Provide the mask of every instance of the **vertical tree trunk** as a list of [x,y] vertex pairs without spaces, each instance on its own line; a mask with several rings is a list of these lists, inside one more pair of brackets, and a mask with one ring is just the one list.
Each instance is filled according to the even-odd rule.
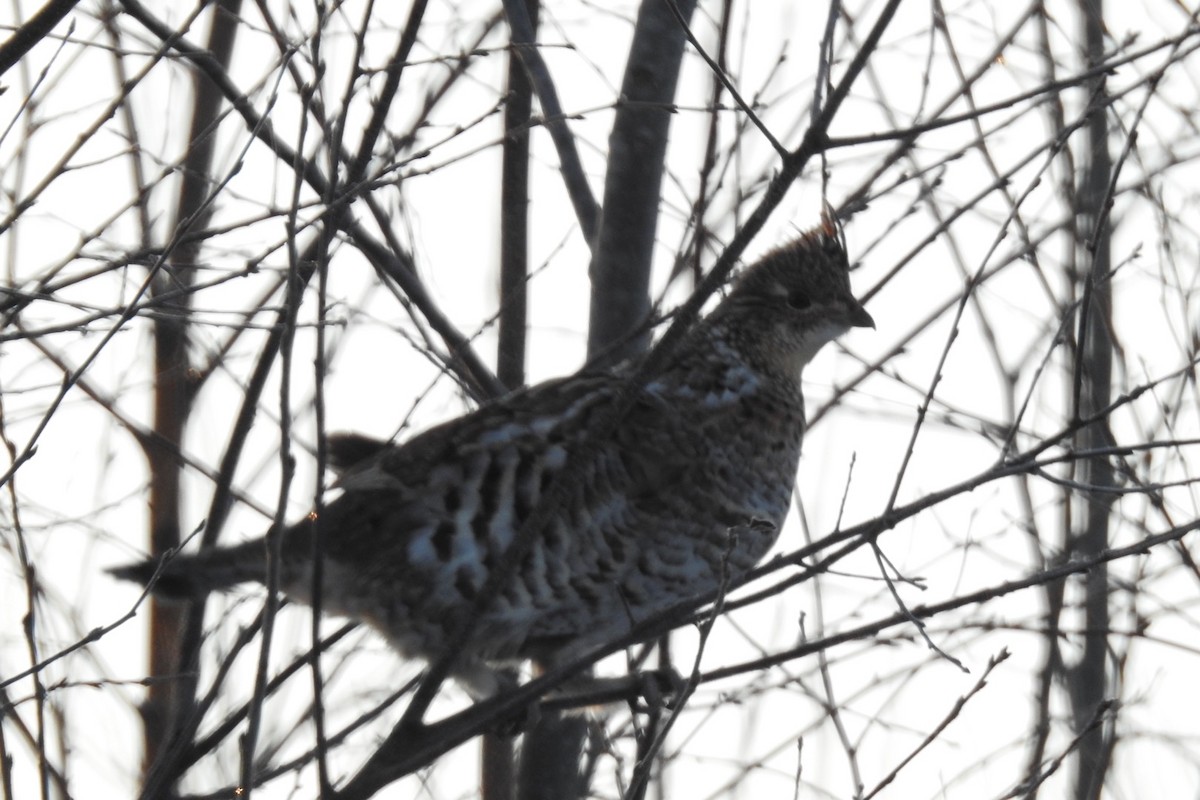
[[[146,453],[149,464],[150,552],[155,558],[180,545],[181,477],[180,452],[193,398],[188,348],[190,295],[185,290],[192,285],[200,248],[198,243],[182,243],[173,251],[151,287],[152,295],[166,294],[171,298],[156,308],[153,333],[154,367],[153,427],[155,435]],[[180,604],[164,604],[150,598],[150,675],[162,679],[152,682],[142,710],[144,725],[144,769],[156,762],[177,721],[192,702],[195,681],[178,662],[186,620],[186,608]],[[206,225],[211,170],[215,148],[215,121],[223,98],[210,81],[196,75],[186,162],[170,237],[183,225],[195,230]],[[214,7],[208,47],[215,60],[225,68],[229,64],[236,35],[240,0],[224,0]]]
[[[640,6],[609,146],[608,164],[600,227],[593,244],[593,258],[589,269],[592,283],[588,346],[589,363],[607,365],[644,351],[649,344],[650,272],[673,104],[686,37],[667,0],[645,0]],[[580,762],[590,723],[585,717],[546,714],[524,738],[518,788],[520,800],[566,800],[588,796],[588,776],[580,770]],[[696,0],[677,0],[676,7],[683,20],[690,20]]]
[[[532,108],[533,88],[517,53],[510,51],[508,57],[507,93],[504,116],[505,138],[502,155],[500,222],[500,261],[497,378],[510,391],[525,384],[527,303],[529,204],[529,124]],[[483,736],[480,791],[482,800],[512,800],[516,795],[516,764],[512,738],[489,733]],[[524,0],[533,31],[538,30],[539,0]]]
[[[1088,84],[1089,99],[1095,109],[1087,125],[1087,147],[1078,194],[1077,229],[1086,249],[1080,262],[1087,265],[1079,325],[1075,370],[1076,413],[1080,419],[1090,417],[1110,404],[1112,367],[1110,255],[1111,228],[1107,211],[1112,165],[1108,148],[1107,107],[1103,75]],[[1107,691],[1107,635],[1109,628],[1107,568],[1102,564],[1086,574],[1084,649],[1080,660],[1067,674],[1073,717],[1077,733],[1089,729],[1079,744],[1074,794],[1077,800],[1099,798],[1109,760],[1106,726],[1092,724]],[[1083,502],[1073,546],[1075,557],[1092,557],[1107,548],[1114,476],[1108,458],[1099,455],[1082,462],[1081,479],[1089,489],[1081,494]],[[1104,58],[1103,0],[1081,0],[1080,7],[1089,68]],[[1107,447],[1112,443],[1105,419],[1084,427],[1076,439],[1081,450]]]
[[[498,324],[498,344],[497,377],[510,391],[525,384],[527,302],[529,203],[529,123],[531,119],[533,88],[517,53],[510,51],[507,80],[508,88],[504,113],[505,140],[502,153],[500,243],[500,312]],[[539,0],[524,0],[533,31],[537,31],[539,12]]]
[[[673,104],[686,37],[667,0],[645,0],[640,8],[609,144],[608,164],[601,221],[590,268],[592,286],[588,350],[591,363],[610,364],[645,351],[651,336],[645,326],[650,314],[649,278]],[[690,20],[696,0],[676,0],[675,5],[684,21]]]

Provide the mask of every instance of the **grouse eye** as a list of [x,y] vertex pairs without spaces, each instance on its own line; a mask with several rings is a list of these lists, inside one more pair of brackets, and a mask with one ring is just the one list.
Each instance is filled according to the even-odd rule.
[[787,298],[787,302],[790,308],[797,310],[803,310],[811,305],[811,301],[808,295],[801,291],[795,290],[790,292]]

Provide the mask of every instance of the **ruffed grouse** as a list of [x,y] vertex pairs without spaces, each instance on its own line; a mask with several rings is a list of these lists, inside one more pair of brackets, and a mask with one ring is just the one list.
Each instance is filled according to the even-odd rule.
[[[311,594],[313,525],[322,526],[324,610],[369,622],[402,653],[433,660],[444,655],[454,631],[475,606],[478,592],[552,482],[566,469],[576,470],[567,495],[472,628],[471,639],[455,661],[455,674],[479,695],[493,688],[488,662],[551,657],[615,637],[662,608],[718,586],[723,571],[734,576],[753,567],[775,542],[789,504],[805,427],[800,371],[822,346],[855,326],[873,326],[872,319],[850,292],[846,253],[837,228],[829,221],[744,270],[727,296],[677,344],[667,367],[635,383],[636,365],[598,373],[583,372],[518,391],[397,445],[354,437],[334,439],[330,452],[351,464],[340,472],[341,496],[329,503],[318,521],[304,520],[283,532],[280,588],[289,597],[304,602]],[[264,538],[237,545],[116,568],[117,576],[147,583],[163,595],[193,595],[267,578]],[[596,442],[596,427],[620,403],[627,409],[608,434]]]

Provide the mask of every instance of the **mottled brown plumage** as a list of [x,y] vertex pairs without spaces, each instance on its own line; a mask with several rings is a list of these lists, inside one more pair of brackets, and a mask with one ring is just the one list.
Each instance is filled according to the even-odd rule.
[[[636,383],[636,366],[593,375],[586,372],[521,390],[395,446],[352,435],[331,439],[331,459],[341,468],[341,496],[329,503],[318,521],[303,521],[284,532],[281,588],[290,597],[304,601],[311,592],[311,537],[314,524],[323,528],[323,609],[371,623],[403,653],[430,659],[442,656],[500,558],[549,487],[569,463],[577,473],[571,491],[476,625],[455,672],[480,694],[489,691],[486,662],[552,656],[614,637],[665,606],[718,586],[724,561],[734,576],[756,565],[775,541],[789,504],[804,428],[801,369],[822,346],[853,326],[873,326],[871,318],[850,293],[845,252],[836,229],[827,223],[747,268],[726,298],[679,343],[666,368]],[[265,546],[259,541],[117,569],[117,575],[145,582],[157,572],[156,591],[187,595],[265,579]],[[610,436],[593,442],[598,421],[632,401]]]

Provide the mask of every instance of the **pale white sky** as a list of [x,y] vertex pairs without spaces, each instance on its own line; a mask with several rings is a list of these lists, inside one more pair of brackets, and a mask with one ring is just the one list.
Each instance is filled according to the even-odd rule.
[[[896,766],[975,684],[991,655],[1012,652],[948,730],[883,792],[884,797],[999,797],[1023,771],[1036,671],[1042,666],[1041,590],[1027,590],[930,623],[931,639],[971,669],[968,675],[930,652],[911,627],[829,651],[830,684],[868,789]],[[1003,262],[1020,240],[1005,197],[993,191],[870,299],[877,331],[854,331],[805,372],[810,411],[902,341],[905,348],[809,432],[796,489],[813,538],[833,530],[845,496],[844,525],[872,518],[885,510],[922,400],[950,335],[953,310],[929,320],[935,309],[961,295],[965,272]],[[30,54],[27,73],[9,72],[0,102],[0,152],[1,215],[39,184],[84,129],[105,125],[0,241],[5,281],[26,291],[52,267],[76,276],[135,246],[127,165],[118,123],[104,120],[115,82],[94,18],[77,12],[74,39],[56,56],[49,40]],[[25,540],[47,592],[36,619],[42,658],[127,614],[138,595],[102,572],[145,550],[145,462],[114,418],[76,388],[55,412],[15,482]],[[1117,379],[1125,389],[1165,376],[1185,365],[1196,327],[1196,138],[1176,109],[1195,105],[1194,58],[1165,79],[1148,108],[1119,187],[1156,175],[1149,195],[1122,192],[1115,207],[1116,325],[1125,360]],[[992,425],[1010,420],[988,336],[1018,379],[1017,403],[1038,376],[1019,447],[1061,428],[1067,387],[1060,350],[1039,374],[1058,317],[1033,266],[1017,264],[982,286],[960,325],[899,493],[903,504],[984,471],[997,460]],[[790,797],[800,763],[804,797],[853,797],[852,768],[826,712],[815,658],[702,688],[666,748],[678,756],[666,778],[670,797]],[[405,222],[395,233],[413,251],[431,293],[462,330],[474,333],[495,311],[497,114],[451,137],[496,104],[504,60],[497,52],[479,62],[421,140],[434,151],[396,188],[377,193]],[[1115,577],[1144,591],[1114,594],[1114,629],[1131,630],[1143,617],[1154,621],[1123,668],[1122,736],[1110,790],[1114,797],[1196,796],[1200,791],[1195,716],[1196,584],[1167,549],[1113,566]],[[408,416],[416,430],[462,412],[459,395],[407,341],[414,327],[360,259],[347,254],[331,279],[332,317],[342,320],[327,390],[328,426],[390,437]],[[1058,542],[1031,542],[1016,484],[998,481],[946,502],[890,531],[881,539],[889,560],[926,588],[899,587],[907,604],[932,603],[1022,577]],[[43,672],[66,713],[73,791],[82,796],[128,796],[136,785],[146,617],[144,613]],[[941,163],[976,134],[962,125],[924,135],[915,154],[874,184],[879,191],[928,166],[932,203],[913,180],[877,198],[846,226],[850,248],[863,262],[852,281],[860,295],[871,289],[947,216],[995,180],[978,149]],[[587,316],[587,253],[565,199],[548,135],[534,134],[532,257],[542,270],[532,284],[529,377],[536,380],[571,372],[583,362]],[[597,197],[602,193],[604,155],[634,8],[553,2],[541,35],[551,67]],[[889,615],[896,607],[865,548],[831,575],[718,623],[702,664],[710,669]],[[730,64],[742,93],[761,101],[763,122],[789,147],[798,144],[806,119],[824,7],[773,1],[735,5]],[[928,69],[930,5],[909,2],[902,9],[831,133],[843,137],[888,130],[954,99],[950,114],[968,110],[939,37]],[[263,271],[199,293],[195,353],[202,362],[224,338],[234,310],[251,307],[286,259],[278,215],[215,239],[204,257],[208,279],[264,257]],[[1045,112],[1018,105],[983,118],[990,157],[1002,173],[1032,155],[1008,182],[1026,226],[1040,236],[1064,217],[1056,191],[1064,166],[1040,153],[1051,136]],[[656,290],[661,292],[694,195],[707,123],[707,68],[689,56],[680,86],[659,235]],[[214,225],[233,224],[288,204],[292,177],[233,123],[223,125],[218,171],[236,171],[220,201]],[[359,633],[331,662],[328,706],[333,729],[416,673],[368,633]],[[20,449],[30,440],[61,384],[62,374],[36,347],[10,337],[0,343],[5,433]],[[144,426],[149,418],[149,335],[138,321],[106,341],[84,378],[124,415]],[[200,396],[184,449],[196,463],[215,470],[260,339],[248,333]],[[180,69],[155,69],[134,96],[149,176],[178,156],[188,89]],[[1200,434],[1194,386],[1170,380],[1111,419],[1122,444],[1164,437],[1161,407],[1187,407],[1169,434],[1183,440]],[[708,223],[726,241],[757,199],[735,211],[736,190],[758,193],[777,165],[763,138],[750,131],[723,177]],[[0,565],[0,681],[30,665],[21,626],[26,608],[7,499]],[[270,514],[278,493],[278,374],[270,381],[237,485]],[[20,317],[26,331],[76,322],[90,310],[130,298],[144,273],[132,268],[62,291],[75,304],[35,302]],[[1023,9],[968,1],[945,7],[963,69],[969,73]],[[979,107],[1019,95],[1043,80],[1033,32],[1027,29],[974,88]],[[1183,14],[1171,3],[1108,4],[1110,34],[1139,49],[1183,29]],[[472,797],[477,756],[470,745],[444,758],[430,774],[396,783],[379,797]],[[815,162],[749,250],[750,258],[816,218],[821,198]],[[469,32],[460,22],[491,14],[492,4],[432,5],[417,58],[456,52]],[[261,108],[279,76],[277,53],[258,30],[245,34],[232,71]],[[310,691],[305,677],[269,705],[262,743],[294,733],[277,760],[298,754],[313,741],[305,725],[292,730]],[[837,203],[879,168],[890,143],[835,150],[830,157],[830,199]],[[1131,126],[1146,95],[1139,77],[1166,62],[1164,50],[1114,74],[1119,126]],[[112,318],[42,338],[53,353],[77,367],[99,347]],[[312,335],[304,331],[295,352],[296,441],[310,444]],[[1135,494],[1117,501],[1115,545],[1169,527]],[[214,640],[227,646],[258,609],[261,592],[248,589],[210,615]],[[1064,75],[1074,70],[1072,6],[1051,2],[1049,31]],[[31,750],[6,720],[17,796],[36,796]],[[334,753],[334,774],[349,774],[388,728],[385,720]],[[1035,481],[1029,499],[1042,531],[1057,532],[1062,491]],[[237,772],[232,746],[191,778],[189,792],[224,787]],[[627,737],[601,766],[596,791],[607,797],[633,764]],[[1037,253],[1055,298],[1063,299],[1064,240],[1055,235]],[[1146,474],[1163,483],[1196,475],[1185,447],[1146,466]],[[188,472],[186,529],[202,523],[212,482],[194,469]],[[26,132],[19,104],[51,58],[52,89],[39,95],[37,131]],[[330,97],[338,97],[350,40],[343,34],[325,39]],[[299,124],[289,78],[270,116],[275,129],[293,140]],[[1195,491],[1183,485],[1165,490],[1164,502],[1177,525],[1197,517]],[[299,447],[292,516],[311,505],[314,463]],[[277,651],[307,642],[307,610],[281,614]],[[260,534],[265,517],[244,503],[225,530],[228,538]],[[372,64],[391,49],[404,8],[378,9],[393,27],[369,41]],[[313,774],[271,783],[260,797],[310,796]],[[254,650],[235,664],[229,708],[250,691]],[[30,680],[6,688],[25,726],[35,725]],[[431,67],[400,102],[399,126],[439,75]],[[173,187],[154,199],[156,237],[165,239]],[[1163,250],[1158,207],[1177,217],[1172,251]],[[695,631],[675,636],[676,664],[690,665]],[[779,551],[796,550],[807,534],[798,520],[784,531]],[[710,47],[715,4],[705,3],[696,30]],[[1044,796],[1066,796],[1069,769],[1048,781]],[[1047,753],[1058,754],[1070,739],[1060,723]],[[859,21],[875,18],[878,2],[849,9]],[[30,12],[20,5],[0,11],[0,26]],[[1077,117],[1084,95],[1067,94],[1067,120]],[[485,330],[477,350],[490,359],[495,337]],[[852,51],[841,37],[835,80]],[[177,22],[185,12],[165,3],[157,12]],[[740,117],[731,111],[722,122],[729,137]],[[452,689],[442,714],[465,701]]]

